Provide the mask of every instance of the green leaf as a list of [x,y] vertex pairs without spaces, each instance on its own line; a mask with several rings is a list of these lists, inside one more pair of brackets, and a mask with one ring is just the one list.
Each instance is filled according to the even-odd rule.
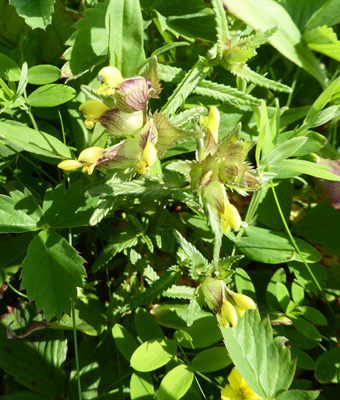
[[295,362],[291,360],[290,352],[288,348],[284,346],[285,339],[281,337],[273,338],[270,322],[266,317],[262,322],[257,311],[251,312],[247,311],[243,317],[239,319],[237,326],[231,329],[221,328],[227,350],[237,369],[256,394],[265,399],[274,399],[283,391],[288,389],[293,379],[295,370]]
[[318,358],[316,362],[315,375],[319,382],[324,383],[328,383],[332,382],[337,383],[339,382],[339,368],[340,348],[336,347],[329,350],[324,353]]
[[182,398],[189,389],[193,381],[194,377],[194,373],[190,370],[188,366],[181,364],[174,368],[166,374],[161,382],[158,393],[157,400],[178,400]]
[[192,287],[181,285],[172,285],[169,289],[162,293],[162,296],[173,298],[177,298],[190,300],[194,297],[195,291],[196,290]]
[[244,64],[237,63],[233,64],[230,70],[233,74],[244,79],[246,82],[250,82],[262,87],[276,91],[289,93],[293,90],[290,87],[279,82],[271,80],[257,73]]
[[223,51],[222,45],[225,41],[225,40],[229,38],[229,32],[226,17],[225,11],[223,7],[222,2],[218,0],[213,0],[212,3],[213,10],[214,10],[216,26],[217,42],[217,50],[218,58],[221,59],[222,57],[222,49]]
[[22,278],[22,289],[26,289],[27,295],[31,301],[35,300],[38,311],[43,310],[47,320],[51,320],[55,314],[58,320],[61,318],[63,312],[70,314],[71,310],[71,302],[77,300],[77,287],[83,286],[83,277],[86,271],[82,265],[84,261],[75,249],[67,243],[65,239],[55,232],[51,231],[42,231],[34,238],[29,246],[28,251],[23,263]]
[[128,77],[132,70],[139,66],[143,62],[145,58],[143,47],[143,21],[140,7],[139,0],[125,0],[122,2],[111,0],[108,5],[105,21],[106,28],[109,40],[110,64],[118,67],[121,71],[123,76]]
[[53,14],[55,0],[32,0],[28,2],[24,0],[10,0],[9,3],[16,8],[18,14],[25,19],[26,24],[30,26],[33,29],[39,28],[44,29],[52,22],[52,12]]
[[340,62],[340,42],[337,38],[336,34],[333,29],[324,25],[325,26],[320,26],[307,32],[303,36],[304,40],[306,41],[310,49],[326,55]]
[[328,322],[325,316],[318,310],[317,309],[310,306],[299,306],[298,309],[302,314],[303,317],[309,321],[314,324],[319,325],[327,326]]
[[[323,135],[313,131],[307,131],[303,134],[306,135],[306,140],[304,144],[292,155],[295,157],[299,157],[304,156],[308,154],[317,152],[319,150],[327,144],[327,139]],[[277,145],[280,145],[290,139],[294,136],[294,131],[284,132],[280,134],[278,140]]]
[[130,361],[131,356],[138,347],[138,343],[134,337],[135,336],[131,335],[129,331],[121,325],[117,324],[116,323],[112,329],[112,333],[115,343],[118,348],[120,352],[127,361]]
[[324,86],[327,78],[325,72],[312,52],[301,39],[301,34],[297,27],[285,9],[279,4],[271,0],[258,0],[254,2],[250,0],[242,0],[238,1],[228,0],[223,0],[229,11],[250,26],[256,30],[260,29],[263,30],[270,29],[275,26],[279,27],[278,31],[268,40],[279,52],[312,75]]
[[0,233],[18,233],[39,230],[44,223],[43,214],[41,209],[30,192],[25,188],[23,193],[17,190],[10,192],[10,196],[0,195]]
[[44,200],[43,207],[46,222],[49,226],[57,228],[70,228],[88,225],[91,216],[98,202],[98,198],[90,197],[85,195],[86,189],[82,187],[84,183],[82,180],[78,180],[67,189],[64,181],[53,189],[47,189]]
[[14,145],[27,151],[36,154],[52,158],[72,158],[72,154],[69,148],[63,143],[53,136],[46,133],[29,128],[23,124],[15,123],[15,124],[3,122],[0,122],[0,139],[2,138],[7,140]]
[[292,283],[291,290],[292,298],[295,304],[300,305],[302,304],[305,298],[305,292],[303,288],[298,282],[295,278],[294,281]]
[[293,323],[293,326],[301,333],[306,337],[313,340],[317,340],[321,341],[322,338],[321,335],[315,326],[309,322],[302,318],[298,317],[294,317],[293,315],[289,315],[289,316]]
[[306,29],[312,29],[318,27],[319,25],[323,25],[332,26],[340,22],[340,17],[338,11],[339,4],[338,0],[326,0],[322,5],[318,7],[315,13],[311,17],[306,25]]
[[0,77],[5,79],[6,80],[15,81],[19,81],[21,72],[20,68],[16,63],[16,62],[6,55],[0,53]]
[[276,232],[253,226],[248,226],[246,230],[247,237],[242,237],[237,240],[236,245],[239,251],[251,259],[257,261],[270,264],[277,264],[289,261],[293,259],[295,253],[294,249],[291,245],[288,238],[283,237]]
[[186,99],[191,93],[195,88],[199,82],[207,76],[210,70],[210,67],[206,58],[200,57],[198,61],[194,65],[186,74],[182,80],[177,86],[173,93],[168,99],[167,103],[161,108],[169,114],[173,113],[184,103]]
[[182,236],[179,232],[175,231],[174,234],[177,240],[179,245],[184,252],[181,256],[181,263],[189,269],[189,274],[195,279],[200,279],[198,278],[207,271],[209,264],[205,258],[195,247]]
[[66,43],[69,47],[64,54],[64,58],[68,61],[62,68],[63,73],[70,78],[74,78],[80,76],[100,63],[106,57],[108,48],[108,39],[105,24],[105,18],[109,2],[105,3],[99,3],[93,8],[87,9],[84,13],[84,18],[80,19],[75,25],[76,31]]
[[76,96],[76,91],[72,87],[60,84],[49,84],[38,88],[29,95],[27,101],[28,104],[35,107],[53,107],[67,102],[72,99]]
[[151,314],[143,308],[138,308],[135,312],[134,320],[137,333],[143,342],[148,340],[160,338],[161,339],[165,337],[161,329]]
[[283,268],[280,268],[274,273],[269,282],[267,286],[266,295],[266,302],[269,308],[273,308],[274,309],[280,306],[277,300],[276,289],[276,285],[279,281],[280,282],[284,284],[286,283],[286,274]]
[[61,73],[60,69],[57,67],[53,65],[37,65],[28,69],[28,83],[36,85],[43,85],[51,83],[56,81],[60,79]]
[[232,362],[225,347],[218,346],[220,347],[212,347],[204,350],[197,354],[193,359],[191,363],[193,370],[204,373],[217,371],[225,368],[232,363]]
[[314,400],[320,395],[320,391],[318,390],[313,391],[295,390],[288,390],[280,394],[277,398],[277,400]]
[[286,286],[280,282],[277,282],[276,285],[276,296],[278,301],[280,305],[282,310],[285,312],[287,308],[290,301],[290,295],[288,290]]
[[251,280],[251,279],[245,270],[241,268],[236,268],[234,278],[235,276],[235,282],[238,294],[239,293],[244,294],[250,297],[255,301],[256,301],[255,287],[254,286]]
[[152,377],[150,373],[135,372],[131,374],[130,385],[130,392],[131,400],[154,400],[154,389]]
[[0,341],[2,345],[0,347],[0,367],[8,374],[13,376],[17,382],[23,385],[36,395],[32,400],[36,399],[40,400],[40,396],[35,393],[45,394],[49,399],[54,398],[62,397],[64,392],[64,372],[62,368],[66,359],[67,347],[67,342],[63,335],[63,331],[44,330],[36,333],[28,339],[8,339],[6,333],[6,328],[2,322],[0,325]]
[[167,364],[172,358],[176,353],[177,349],[177,345],[175,341],[165,338],[159,339],[153,339],[145,342],[136,349],[132,355],[130,361],[132,368],[140,372],[146,372],[153,371]]
[[267,163],[271,165],[283,160],[291,156],[297,152],[303,145],[307,141],[307,137],[297,137],[289,140],[279,145],[264,156],[261,160],[261,164],[265,166]]

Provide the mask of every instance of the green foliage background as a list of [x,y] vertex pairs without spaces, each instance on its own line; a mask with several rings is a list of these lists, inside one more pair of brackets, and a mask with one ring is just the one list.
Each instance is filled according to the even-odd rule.
[[[218,399],[234,364],[256,395],[264,399],[290,400],[335,399],[339,380],[339,338],[340,238],[340,172],[338,126],[340,114],[340,83],[339,0],[311,0],[307,2],[291,0],[176,0],[170,1],[152,0],[47,0],[0,0],[0,293],[2,300],[0,307],[0,391],[2,400],[61,399]],[[169,117],[173,129],[166,132],[175,139],[180,129],[192,129],[184,142],[174,144],[152,167],[150,173],[138,176],[132,171],[96,171],[91,177],[78,171],[66,176],[56,166],[63,159],[76,158],[83,149],[95,146],[106,147],[116,143],[98,123],[92,132],[86,128],[77,108],[96,94],[98,72],[106,65],[118,66],[124,78],[141,75],[144,67],[157,65],[158,77],[163,88],[159,99],[150,99],[149,112],[162,111]],[[238,131],[242,139],[255,143],[247,158],[260,180],[260,189],[246,197],[228,189],[228,195],[244,221],[239,232],[222,233],[219,220],[208,207],[204,208],[190,185],[190,166],[194,165],[197,132],[203,132],[201,117],[214,105],[221,114],[219,141]],[[220,328],[215,315],[206,307],[200,287],[205,276],[217,275],[231,290],[251,297],[257,304],[257,311],[247,311],[234,328]]]

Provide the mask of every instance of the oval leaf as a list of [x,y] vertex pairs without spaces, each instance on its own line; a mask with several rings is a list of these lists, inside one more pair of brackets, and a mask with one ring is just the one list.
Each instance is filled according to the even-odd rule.
[[60,84],[51,84],[40,87],[30,94],[27,101],[29,105],[36,107],[53,107],[64,103],[72,99],[76,96],[76,91],[71,87]]
[[175,341],[165,338],[163,339],[153,339],[144,343],[136,349],[131,358],[130,362],[132,367],[136,370],[142,372],[147,372],[155,370],[160,367],[168,363],[175,354],[177,349],[177,345]]
[[154,395],[154,388],[153,384],[152,375],[149,373],[134,372],[131,376],[130,385],[130,392],[131,400],[153,400],[154,398],[153,393]]
[[183,397],[184,395],[189,389],[192,383],[194,377],[194,373],[185,365],[179,365],[166,374],[161,383],[158,394],[158,400],[177,400]]
[[18,65],[9,57],[4,54],[0,54],[0,77],[6,79],[6,80],[19,81],[20,77],[21,71]]
[[32,67],[28,69],[28,83],[36,85],[43,85],[48,84],[54,82],[60,78],[61,74],[61,72],[59,68],[55,66],[51,65],[38,65]]
[[232,363],[232,362],[225,347],[213,347],[204,350],[197,354],[192,361],[192,366],[194,370],[203,373],[217,371],[226,367]]

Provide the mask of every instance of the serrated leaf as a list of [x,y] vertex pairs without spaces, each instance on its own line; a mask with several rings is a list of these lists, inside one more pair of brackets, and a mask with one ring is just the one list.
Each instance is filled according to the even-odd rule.
[[23,124],[17,123],[13,124],[5,122],[0,122],[0,139],[3,138],[12,144],[26,151],[36,154],[52,158],[72,158],[72,154],[69,148],[63,143],[53,136],[46,133],[29,128]]
[[185,110],[170,118],[171,125],[175,127],[180,127],[185,124],[186,124],[193,119],[200,116],[204,111],[204,107],[193,107],[193,108],[186,110]]
[[260,104],[260,100],[256,98],[249,94],[242,92],[235,88],[207,80],[202,80],[197,86],[194,90],[194,93],[199,95],[211,97],[224,103],[228,103],[237,106],[250,106],[254,107]]
[[117,0],[111,0],[108,5],[107,12],[105,18],[105,24],[109,42],[110,64],[115,66],[120,69],[124,77],[128,77],[131,71],[142,63],[145,58],[143,46],[143,23],[139,0],[126,0],[117,3]]
[[216,40],[217,48],[217,52],[218,58],[222,58],[222,44],[223,44],[225,40],[229,38],[229,32],[226,17],[225,11],[222,5],[222,2],[218,0],[212,0],[212,5],[214,12],[215,16],[216,28],[217,42]]
[[295,362],[291,360],[290,351],[284,344],[285,339],[281,337],[273,339],[273,335],[269,319],[267,318],[261,321],[257,311],[251,312],[247,311],[243,317],[239,319],[237,326],[231,329],[221,328],[222,332],[228,352],[237,369],[249,385],[258,395],[264,399],[274,399],[283,391],[288,389],[293,379],[295,370]]
[[303,37],[307,44],[310,49],[319,52],[328,56],[340,62],[340,42],[337,38],[337,36],[333,29],[324,25],[323,25],[306,32]]
[[207,271],[209,264],[208,260],[189,242],[177,231],[174,232],[175,237],[178,242],[179,246],[184,252],[185,259],[184,262],[184,266],[189,269],[189,274],[195,279],[200,279],[198,278]]
[[25,22],[33,29],[39,28],[44,29],[52,22],[52,12],[53,14],[55,0],[33,0],[28,2],[25,0],[10,0],[9,3],[16,8],[18,14],[25,19]]
[[30,192],[25,188],[23,193],[17,190],[10,192],[10,196],[0,195],[0,233],[19,233],[39,230],[44,223],[44,217],[41,209]]
[[208,74],[210,70],[209,64],[207,59],[200,57],[198,61],[194,65],[186,74],[182,80],[177,86],[165,105],[162,109],[166,111],[168,115],[173,113],[184,103],[186,99],[194,89],[201,80],[205,78]]
[[83,180],[78,180],[67,189],[64,182],[60,183],[54,190],[50,189],[47,190],[45,196],[43,206],[46,222],[49,226],[59,228],[70,228],[88,225],[91,216],[98,202],[98,198],[85,196],[86,188],[83,188]]
[[124,312],[129,310],[133,310],[138,307],[142,306],[151,301],[168,289],[178,279],[180,275],[180,271],[170,269],[165,272],[149,287],[142,293],[136,297],[133,298],[124,308]]
[[71,302],[76,301],[77,295],[77,287],[83,286],[83,277],[85,274],[85,270],[83,266],[84,261],[75,249],[66,242],[66,240],[54,231],[42,231],[33,239],[29,246],[28,251],[23,263],[22,278],[22,289],[26,289],[27,296],[31,301],[35,300],[38,311],[43,310],[47,320],[51,320],[56,315],[57,319],[60,319],[63,312],[70,314],[71,310]]
[[162,293],[162,296],[173,298],[178,298],[190,300],[193,298],[195,292],[195,288],[183,285],[172,285],[169,289]]
[[244,79],[247,82],[251,82],[259,86],[276,91],[289,93],[293,90],[289,87],[279,82],[268,79],[252,70],[248,66],[239,64],[233,64],[230,70],[233,74]]
[[325,72],[312,52],[301,39],[301,33],[285,9],[281,5],[274,1],[270,0],[258,0],[254,2],[250,0],[242,0],[238,1],[230,0],[222,0],[227,7],[229,12],[237,17],[256,30],[260,29],[265,30],[278,26],[279,28],[275,34],[268,40],[279,52],[312,75],[324,86],[327,79]]

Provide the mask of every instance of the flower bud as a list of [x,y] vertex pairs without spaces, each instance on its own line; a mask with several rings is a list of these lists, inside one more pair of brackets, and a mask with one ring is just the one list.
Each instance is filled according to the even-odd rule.
[[104,150],[104,148],[98,147],[91,147],[83,150],[80,154],[78,158],[79,161],[83,163],[91,164],[95,163],[102,157]]
[[122,111],[128,113],[144,110],[145,106],[149,99],[149,87],[146,80],[142,77],[133,77],[135,78],[126,79],[122,82],[118,90],[116,91],[115,96],[117,103],[117,107]]
[[207,277],[203,282],[201,286],[201,289],[208,306],[214,313],[218,313],[220,311],[223,300],[224,294],[223,282],[219,280],[215,279],[211,277]]
[[220,214],[221,218],[222,229],[224,232],[228,232],[231,228],[235,231],[239,231],[241,223],[241,219],[239,213],[237,209],[233,204],[228,203],[224,205],[224,212]]
[[82,163],[77,160],[76,160],[69,159],[61,161],[58,165],[58,168],[62,169],[67,173],[71,172],[81,167],[82,167]]
[[232,325],[230,326],[234,327],[237,325],[238,319],[237,313],[235,308],[229,301],[225,300],[224,300],[219,314],[220,314],[222,321],[222,323],[226,323]]
[[210,108],[209,114],[206,121],[206,126],[210,131],[212,133],[216,143],[218,142],[218,132],[220,121],[220,116],[219,112],[217,108],[213,106],[213,107]]
[[255,310],[256,308],[256,303],[249,297],[245,295],[233,292],[230,292],[232,298],[238,307],[241,309]]
[[142,154],[142,159],[146,164],[147,166],[151,166],[156,162],[157,158],[157,151],[154,145],[151,141],[148,141],[146,145]]

